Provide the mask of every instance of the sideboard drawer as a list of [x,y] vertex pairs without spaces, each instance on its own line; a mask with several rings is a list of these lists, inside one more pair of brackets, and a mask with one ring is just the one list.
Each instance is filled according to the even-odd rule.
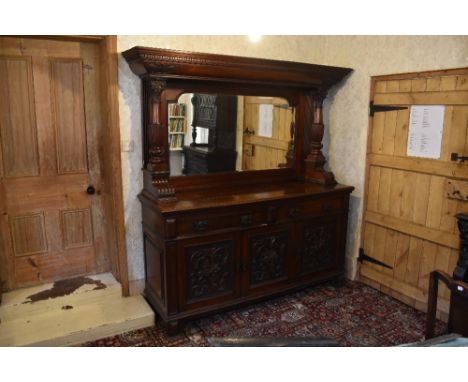
[[345,202],[342,197],[337,197],[331,198],[317,200],[301,201],[294,201],[280,208],[278,215],[278,221],[290,220],[307,218],[312,216],[327,215],[343,212],[345,209]]
[[185,216],[181,218],[176,219],[177,223],[177,236],[182,236],[207,233],[229,229],[241,229],[266,224],[268,217],[267,208],[263,209],[258,209],[254,210],[250,209],[243,212],[231,213],[223,213],[197,214]]
[[218,211],[212,211],[205,213],[199,213],[187,214],[182,217],[175,218],[176,224],[176,229],[174,233],[171,237],[178,237],[189,236],[226,230],[236,230],[273,224],[277,222],[308,218],[315,216],[329,215],[344,212],[346,203],[341,196],[316,200],[301,200],[291,201],[285,204],[272,203],[259,206],[255,208],[249,207],[244,208],[240,211],[234,212]]

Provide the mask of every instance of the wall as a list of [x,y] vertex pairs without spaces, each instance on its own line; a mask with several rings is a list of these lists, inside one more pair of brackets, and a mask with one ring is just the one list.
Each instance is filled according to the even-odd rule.
[[[356,188],[352,195],[351,200],[347,246],[347,273],[350,278],[354,276],[356,267],[355,260],[359,246],[364,182],[370,76],[377,75],[441,69],[468,66],[468,36],[264,36],[258,44],[251,43],[245,36],[118,36],[119,53],[136,45],[193,51],[275,59],[347,67],[355,69],[347,79],[331,90],[325,104],[326,135],[324,141],[324,152],[339,183],[352,185]],[[141,168],[141,124],[140,81],[130,70],[124,59],[119,56],[119,98],[121,133],[123,142],[133,140],[134,150],[122,152],[127,247],[130,281],[144,278],[140,207],[136,196],[142,187]]]

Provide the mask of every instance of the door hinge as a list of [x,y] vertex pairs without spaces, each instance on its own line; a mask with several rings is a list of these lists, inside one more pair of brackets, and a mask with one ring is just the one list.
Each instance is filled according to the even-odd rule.
[[372,100],[371,102],[370,100],[369,107],[369,116],[373,116],[375,112],[384,112],[388,111],[401,110],[407,109],[409,108],[405,106],[401,106],[381,105],[375,105]]
[[362,263],[363,261],[367,261],[371,263],[372,263],[385,267],[389,269],[393,269],[394,268],[384,263],[365,254],[363,248],[359,248],[359,255],[357,260]]

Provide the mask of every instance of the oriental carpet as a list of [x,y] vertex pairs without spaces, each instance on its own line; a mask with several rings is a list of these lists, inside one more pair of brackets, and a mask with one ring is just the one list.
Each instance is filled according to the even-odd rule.
[[[159,322],[153,327],[138,330],[84,344],[83,346],[210,346],[207,337],[245,337],[256,336],[279,337],[302,336],[327,337],[335,340],[342,346],[392,346],[424,340],[425,314],[397,300],[359,282],[346,281],[343,286],[336,287],[328,283],[309,288],[277,298],[189,322],[179,335],[168,336]],[[446,326],[438,320],[437,325],[437,334],[443,334]]]

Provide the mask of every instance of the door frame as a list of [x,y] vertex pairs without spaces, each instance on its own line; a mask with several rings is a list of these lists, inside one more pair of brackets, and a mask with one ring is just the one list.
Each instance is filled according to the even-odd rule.
[[122,171],[120,151],[120,132],[118,90],[118,67],[117,36],[113,35],[99,36],[31,35],[19,35],[10,37],[34,39],[92,43],[97,45],[99,50],[101,71],[103,75],[101,80],[102,94],[103,116],[108,132],[108,147],[103,152],[103,159],[111,164],[112,170],[103,178],[103,182],[108,182],[112,201],[111,206],[111,218],[107,220],[112,226],[113,235],[115,242],[115,255],[111,249],[109,258],[111,266],[111,271],[122,286],[122,296],[129,296],[129,281],[126,248],[123,194]]

